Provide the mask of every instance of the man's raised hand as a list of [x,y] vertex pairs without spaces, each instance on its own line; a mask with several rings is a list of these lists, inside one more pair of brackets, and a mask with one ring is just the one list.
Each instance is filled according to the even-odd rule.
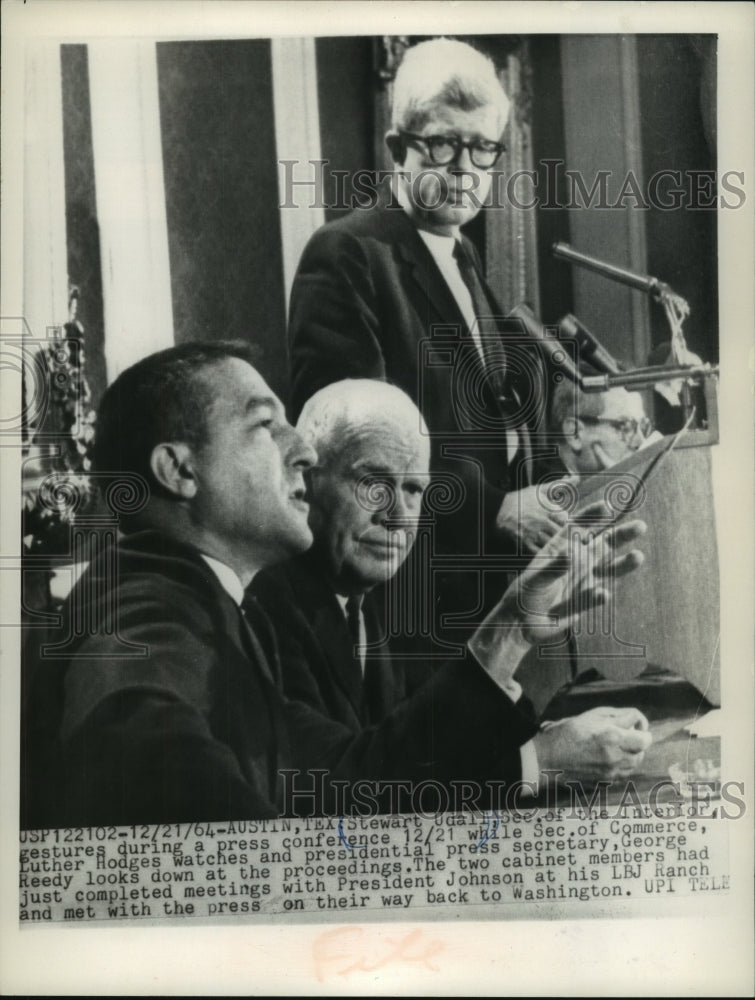
[[529,565],[514,581],[469,641],[469,647],[475,656],[501,683],[511,676],[529,646],[538,641],[554,641],[586,612],[605,605],[611,598],[615,581],[637,569],[643,562],[643,554],[633,546],[645,532],[647,527],[642,520],[621,521],[615,509],[601,500],[578,511],[542,548]]

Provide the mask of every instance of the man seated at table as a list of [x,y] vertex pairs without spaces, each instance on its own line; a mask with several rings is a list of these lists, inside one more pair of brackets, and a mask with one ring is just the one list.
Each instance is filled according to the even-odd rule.
[[[402,390],[386,383],[357,379],[332,384],[319,391],[305,404],[296,429],[318,454],[318,464],[307,473],[314,543],[310,550],[256,576],[251,589],[275,627],[281,654],[283,686],[287,695],[310,705],[359,734],[386,722],[423,696],[423,687],[412,683],[424,664],[391,659],[388,639],[395,624],[391,613],[406,596],[381,586],[394,578],[417,537],[423,494],[430,483],[428,428],[415,405]],[[573,776],[582,778],[608,774],[600,760],[612,745],[638,749],[648,742],[643,716],[632,709],[601,708],[541,732],[533,724],[530,741],[517,743],[513,754],[488,764],[486,775],[537,781],[539,769],[556,761]],[[486,665],[497,685],[525,717],[531,710],[512,675],[534,636],[494,625],[504,621],[498,614],[468,642],[468,652]],[[428,739],[427,754],[440,754],[443,746],[462,750],[466,734],[462,729],[437,727]],[[466,675],[457,674],[459,703],[467,700]],[[551,744],[560,734],[566,740],[555,751]],[[417,589],[430,596],[431,582]]]

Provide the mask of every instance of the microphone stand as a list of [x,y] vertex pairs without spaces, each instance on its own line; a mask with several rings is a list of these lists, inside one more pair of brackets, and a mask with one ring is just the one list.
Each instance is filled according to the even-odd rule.
[[706,377],[717,376],[719,372],[719,366],[706,363],[692,366],[681,365],[671,367],[653,366],[615,374],[604,373],[582,376],[582,389],[586,392],[603,392],[616,386],[627,387],[631,386],[634,390],[651,388],[659,383],[681,378],[690,383],[701,383]]
[[[663,306],[671,329],[670,358],[675,362],[674,366],[657,368],[658,376],[646,375],[646,382],[640,377],[630,382],[622,381],[603,383],[604,376],[590,376],[583,378],[583,387],[587,391],[602,391],[612,385],[631,385],[647,387],[677,379],[683,379],[680,399],[686,424],[693,410],[690,387],[693,382],[708,374],[713,374],[713,369],[704,365],[689,365],[685,363],[689,353],[681,326],[691,310],[687,301],[672,290],[669,285],[652,276],[639,274],[623,267],[605,262],[576,250],[565,242],[555,242],[551,248],[554,256],[645,293]],[[653,369],[639,369],[626,375],[639,377],[642,372],[651,373]],[[594,378],[602,381],[588,389],[587,384]],[[625,377],[624,373],[620,376],[610,376],[621,378]]]
[[[686,393],[681,396],[689,402],[685,405],[683,422],[686,427],[694,420],[696,430],[704,431],[706,443],[718,441],[718,409],[716,388],[719,372],[719,366],[702,363],[697,365],[663,366],[652,366],[616,374],[606,373],[591,375],[582,375],[581,388],[586,393],[604,392],[613,387],[621,386],[631,390],[653,389],[660,383],[675,379],[681,379]],[[700,422],[700,408],[696,407],[692,399],[691,386],[701,385],[705,408],[705,420]]]

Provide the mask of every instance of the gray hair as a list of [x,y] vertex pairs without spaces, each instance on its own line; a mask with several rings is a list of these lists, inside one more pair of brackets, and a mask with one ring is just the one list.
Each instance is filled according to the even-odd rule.
[[417,45],[407,50],[396,74],[393,93],[392,127],[397,130],[414,131],[423,127],[436,106],[445,105],[468,111],[491,105],[498,108],[502,132],[508,116],[509,102],[490,59],[469,45],[455,39],[437,38]]
[[593,419],[601,417],[605,412],[607,400],[620,401],[626,406],[625,415],[630,417],[633,404],[639,401],[639,409],[644,417],[645,402],[641,393],[629,391],[621,387],[614,387],[600,392],[586,393],[569,380],[564,379],[553,391],[549,419],[549,429],[553,432],[562,433],[564,422],[573,419]]
[[387,433],[412,433],[429,447],[429,432],[421,413],[408,395],[395,385],[373,379],[346,379],[326,386],[318,391],[305,403],[297,423],[298,433],[318,452],[318,465],[327,465],[341,454],[355,430],[367,425],[384,427]]
[[585,393],[574,382],[567,378],[557,384],[552,394],[549,418],[550,430],[561,434],[563,421],[579,416],[598,417],[604,412],[604,392]]

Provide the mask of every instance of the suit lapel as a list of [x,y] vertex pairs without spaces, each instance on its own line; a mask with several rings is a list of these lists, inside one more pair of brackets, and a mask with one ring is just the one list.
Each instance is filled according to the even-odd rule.
[[422,299],[423,310],[427,315],[427,328],[429,334],[432,323],[441,323],[446,326],[457,325],[463,330],[467,331],[467,324],[449,287],[442,275],[432,255],[410,222],[406,219],[406,232],[402,232],[398,248],[415,289]]
[[242,651],[257,665],[264,676],[273,686],[279,687],[276,676],[278,672],[278,665],[274,658],[274,651],[271,651],[272,657],[263,646],[260,638],[266,638],[263,631],[267,622],[266,618],[261,623],[262,613],[253,599],[247,596],[244,602],[244,606],[237,609],[237,633],[239,637]]
[[431,325],[437,322],[447,325],[458,324],[462,329],[466,329],[466,323],[455,299],[430,252],[405,212],[397,206],[389,207],[384,200],[382,215],[384,231],[389,243],[397,248],[414,291],[420,302],[419,314],[428,317],[426,326],[429,334]]
[[[233,618],[228,620],[235,622],[240,648],[250,669],[244,673],[247,683],[254,686],[256,699],[264,698],[267,706],[267,719],[270,729],[270,742],[265,752],[249,762],[267,782],[270,799],[280,805],[282,801],[282,782],[280,771],[292,761],[291,739],[282,708],[282,679],[280,675],[280,662],[273,630],[268,618],[254,597],[247,593],[242,607],[233,608]],[[262,676],[262,683],[250,673],[255,667]]]
[[[405,686],[403,682],[403,669],[388,656],[371,656],[368,651],[365,670],[364,685],[364,715],[366,724],[373,724],[384,719],[405,696]],[[377,604],[372,595],[368,594],[363,605],[363,610],[367,643],[377,643],[384,634],[383,623],[377,609]],[[385,654],[384,644],[381,648]]]
[[[333,595],[331,602],[319,609],[315,616],[315,624],[325,656],[333,668],[334,678],[364,726],[379,721],[385,717],[404,696],[401,669],[393,664],[390,658],[367,655],[363,679],[359,659],[353,655],[352,644],[345,618],[336,599]],[[377,641],[383,632],[375,605],[368,593],[362,606],[367,644]]]
[[359,721],[363,716],[363,685],[360,663],[353,655],[353,649],[346,619],[333,590],[322,569],[324,558],[315,546],[295,561],[296,572],[291,574],[289,580],[300,608],[308,620],[312,634],[320,648],[321,658],[326,667],[330,681],[347,701]]
[[214,572],[196,550],[153,532],[144,532],[140,545],[150,557],[159,558],[161,566],[172,566],[173,572],[184,586],[189,584],[201,593],[213,615],[217,639],[227,644],[217,651],[228,671],[222,682],[233,693],[236,684],[246,685],[255,704],[263,697],[268,711],[262,714],[267,724],[255,727],[254,720],[249,720],[249,728],[240,751],[243,765],[263,789],[267,786],[269,800],[277,801],[280,784],[279,771],[290,758],[286,728],[281,718],[280,680],[275,678],[279,668],[274,648],[268,653],[264,647],[265,635],[262,630],[262,643],[257,634],[258,622],[247,621],[241,609],[224,588]]

